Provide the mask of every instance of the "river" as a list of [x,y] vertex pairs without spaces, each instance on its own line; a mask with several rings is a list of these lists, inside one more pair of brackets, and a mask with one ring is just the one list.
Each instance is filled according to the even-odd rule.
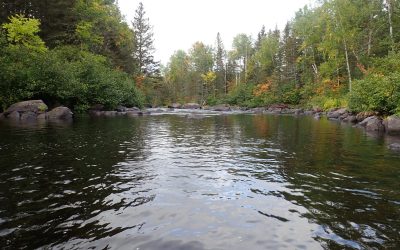
[[383,139],[367,136],[363,130],[324,120],[315,120],[311,117],[237,114],[233,115],[163,115],[128,118],[94,119],[79,117],[71,124],[17,124],[0,123],[0,247],[6,249],[179,249],[400,249],[400,155],[388,150]]

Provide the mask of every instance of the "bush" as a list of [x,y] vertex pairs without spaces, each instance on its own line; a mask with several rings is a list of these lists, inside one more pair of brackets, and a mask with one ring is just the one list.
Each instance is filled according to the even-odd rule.
[[0,55],[0,70],[2,73],[0,76],[0,104],[3,109],[13,103],[22,100],[32,98],[42,99],[51,106],[62,104],[70,107],[77,111],[83,111],[92,105],[97,103],[105,105],[109,109],[115,108],[119,104],[130,106],[136,106],[141,107],[143,103],[143,97],[139,90],[136,88],[135,83],[126,73],[112,69],[105,57],[97,55],[70,46],[66,46],[40,53],[34,52],[28,48],[5,47]]
[[375,111],[384,114],[392,114],[400,111],[400,72],[392,72],[387,75],[377,74],[369,74],[366,78],[354,82],[352,91],[349,96],[349,105],[350,109],[357,112],[364,111]]

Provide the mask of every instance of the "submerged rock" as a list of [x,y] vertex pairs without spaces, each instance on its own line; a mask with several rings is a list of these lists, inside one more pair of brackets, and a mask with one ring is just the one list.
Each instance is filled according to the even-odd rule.
[[70,109],[66,107],[61,106],[53,109],[46,114],[47,119],[52,120],[68,120],[72,119],[73,114],[71,110]]

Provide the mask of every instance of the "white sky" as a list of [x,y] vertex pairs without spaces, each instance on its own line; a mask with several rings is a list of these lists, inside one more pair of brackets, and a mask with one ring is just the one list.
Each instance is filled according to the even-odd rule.
[[[265,25],[267,31],[275,28],[276,24],[280,30],[283,28],[287,21],[293,18],[296,11],[304,6],[313,2],[312,0],[141,0],[147,15],[153,28],[156,52],[155,58],[165,65],[169,60],[170,56],[178,49],[182,49],[186,51],[197,41],[201,41],[209,45],[214,45],[215,43],[217,32],[220,32],[225,48],[230,50],[232,42],[234,36],[240,33],[245,33],[255,38],[263,25]],[[130,24],[140,0],[119,0],[119,5],[122,13]]]

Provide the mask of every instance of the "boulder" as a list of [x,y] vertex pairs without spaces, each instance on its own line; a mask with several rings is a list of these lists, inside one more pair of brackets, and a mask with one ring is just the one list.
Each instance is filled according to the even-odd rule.
[[306,115],[314,115],[315,113],[316,112],[312,110],[308,110],[303,113]]
[[347,113],[348,113],[347,109],[345,108],[340,108],[342,109],[332,110],[334,111],[329,111],[327,115],[328,119],[338,119],[343,116]]
[[46,115],[46,113],[42,113],[38,115],[37,114],[37,119],[40,120],[45,120],[46,118],[47,113]]
[[197,103],[187,103],[183,105],[183,108],[186,109],[199,109],[202,107]]
[[375,113],[373,112],[361,112],[356,115],[357,122],[361,122],[367,118],[375,115]]
[[126,108],[126,112],[131,111],[139,111],[141,110],[137,107],[132,107],[130,108]]
[[343,122],[354,123],[358,122],[357,121],[357,120],[356,116],[352,115],[348,115],[347,117],[343,119]]
[[25,101],[16,103],[10,106],[4,113],[4,114],[7,118],[9,115],[10,114],[15,111],[23,113],[24,112],[32,112],[36,113],[45,112],[48,108],[46,104],[41,100],[28,100],[30,101]]
[[116,107],[118,108],[114,109],[118,112],[126,112],[127,108],[123,106],[120,105]]
[[400,117],[398,116],[389,116],[386,120],[385,122],[386,126],[386,130],[388,133],[393,135],[400,134]]
[[389,144],[388,147],[390,149],[396,151],[400,151],[400,143],[391,143],[393,144]]
[[14,111],[10,113],[6,116],[8,119],[16,120],[19,120],[20,118],[20,113],[18,111]]
[[69,108],[61,106],[53,109],[46,114],[47,119],[52,120],[68,120],[72,119],[72,115],[73,115],[72,111]]
[[0,113],[0,120],[4,119],[5,117],[3,113]]
[[365,119],[357,125],[359,126],[366,127],[364,128],[368,131],[376,131],[381,132],[385,130],[385,128],[382,121],[379,117],[375,116],[371,116]]
[[20,116],[20,120],[23,121],[33,121],[37,119],[37,114],[35,112],[29,111],[27,112],[23,112]]
[[216,111],[226,111],[224,112],[229,111],[231,110],[230,106],[225,104],[220,104],[222,105],[217,105],[211,108],[211,110]]

